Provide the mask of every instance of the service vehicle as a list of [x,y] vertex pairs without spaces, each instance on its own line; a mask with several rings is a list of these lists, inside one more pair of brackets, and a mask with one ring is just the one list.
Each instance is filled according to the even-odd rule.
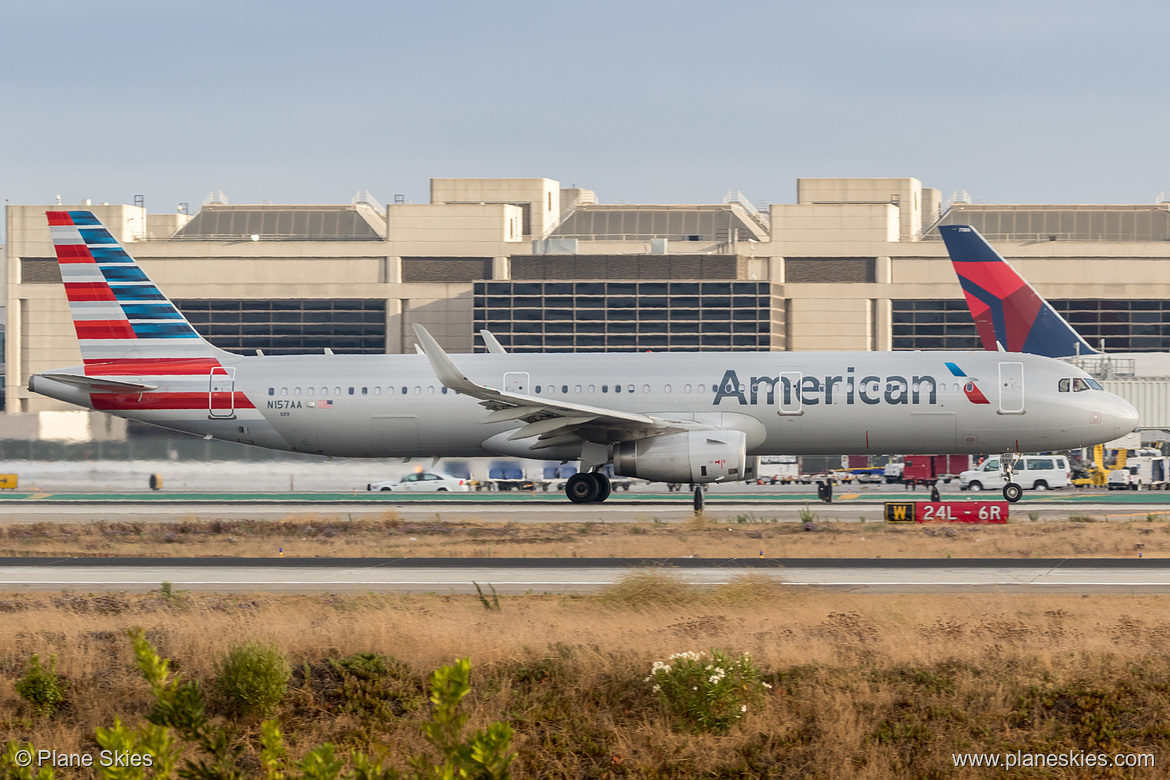
[[901,478],[901,482],[915,485],[934,486],[940,482],[949,483],[962,472],[971,469],[970,455],[909,455],[904,457]]
[[1167,459],[1158,449],[1142,448],[1129,451],[1119,451],[1117,458],[1117,467],[1109,471],[1106,485],[1109,490],[1148,490],[1167,489],[1170,485],[1167,481]]
[[775,456],[762,458],[758,470],[755,484],[762,485],[791,484],[800,481],[800,464],[798,456]]
[[1003,472],[1003,459],[1007,457],[1014,461],[1014,482],[1024,489],[1041,490],[1066,488],[1070,485],[1071,470],[1067,456],[1061,455],[1029,455],[1017,458],[1009,456],[994,456],[986,459],[974,469],[962,472],[959,476],[960,490],[976,492],[984,490],[993,490],[1002,489],[1007,482]]

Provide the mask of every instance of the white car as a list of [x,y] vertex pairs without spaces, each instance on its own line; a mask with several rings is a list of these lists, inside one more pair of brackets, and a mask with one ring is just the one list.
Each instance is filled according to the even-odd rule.
[[408,475],[399,480],[392,480],[367,484],[367,491],[400,492],[469,492],[471,488],[467,480],[449,475],[427,472],[419,472]]

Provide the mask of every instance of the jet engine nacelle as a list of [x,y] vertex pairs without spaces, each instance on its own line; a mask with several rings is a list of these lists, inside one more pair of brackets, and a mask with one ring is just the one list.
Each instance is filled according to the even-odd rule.
[[758,459],[746,457],[746,436],[744,432],[735,430],[681,432],[620,443],[613,450],[614,475],[664,482],[701,483],[744,480],[758,471]]

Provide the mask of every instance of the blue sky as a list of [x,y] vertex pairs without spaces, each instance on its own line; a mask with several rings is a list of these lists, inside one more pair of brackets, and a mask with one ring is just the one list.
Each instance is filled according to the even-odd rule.
[[603,203],[716,203],[731,189],[757,201],[792,203],[801,176],[913,176],[948,195],[958,188],[987,203],[1148,203],[1170,187],[1166,53],[1170,5],[1164,2],[753,2],[500,2],[205,2],[13,0],[0,11],[0,196],[13,203],[130,201],[141,194],[152,212],[172,211],[180,201],[196,208],[211,190],[222,190],[231,202],[346,202],[361,188],[387,203],[400,193],[411,202],[427,202],[429,177],[547,177],[595,190]]

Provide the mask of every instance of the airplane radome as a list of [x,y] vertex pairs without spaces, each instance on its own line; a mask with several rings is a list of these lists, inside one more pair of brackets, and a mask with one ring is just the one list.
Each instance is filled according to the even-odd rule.
[[32,375],[29,390],[77,405],[189,433],[279,450],[349,457],[470,457],[499,455],[581,462],[565,490],[575,503],[602,501],[609,495],[609,480],[597,470],[611,462],[617,475],[684,483],[730,482],[753,478],[761,455],[853,453],[1001,453],[1063,449],[1108,441],[1136,427],[1135,408],[1093,383],[1090,392],[1060,392],[1060,379],[1089,375],[1060,361],[1033,355],[996,352],[711,352],[615,353],[602,356],[567,353],[508,354],[487,334],[489,353],[449,356],[422,326],[414,326],[423,355],[345,355],[245,356],[224,352],[202,339],[90,211],[51,211],[47,213],[84,365]]

